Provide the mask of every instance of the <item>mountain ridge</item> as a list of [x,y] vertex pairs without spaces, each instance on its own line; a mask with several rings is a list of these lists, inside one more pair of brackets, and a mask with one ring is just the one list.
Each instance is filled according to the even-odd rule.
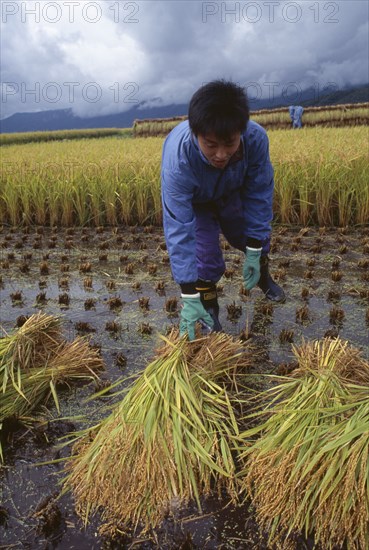
[[[80,129],[103,128],[131,128],[135,119],[162,118],[185,115],[188,110],[188,104],[169,105],[158,107],[145,108],[143,104],[124,112],[85,118],[74,115],[72,108],[32,112],[16,113],[0,121],[0,133],[8,133]],[[350,103],[369,102],[369,84],[341,90],[333,90],[329,93],[319,96],[316,89],[310,88],[301,93],[298,99],[298,103],[304,106],[323,106]],[[275,98],[249,100],[251,110],[269,109],[281,107],[286,107],[290,104],[297,104],[296,100],[280,96]]]

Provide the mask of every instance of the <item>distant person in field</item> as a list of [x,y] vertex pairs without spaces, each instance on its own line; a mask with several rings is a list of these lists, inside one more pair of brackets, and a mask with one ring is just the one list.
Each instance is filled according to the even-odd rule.
[[261,126],[249,119],[249,105],[244,89],[231,82],[216,80],[203,86],[195,93],[190,101],[188,119],[175,127],[166,138],[163,148],[161,176],[164,232],[174,278],[181,288],[182,307],[180,317],[180,334],[188,334],[190,340],[195,339],[195,323],[201,320],[216,331],[222,330],[219,320],[219,309],[216,287],[225,270],[225,264],[220,246],[219,237],[221,232],[232,246],[244,252],[243,276],[245,289],[249,290],[258,285],[269,300],[282,303],[285,299],[284,291],[271,277],[268,266],[270,242],[274,185],[273,170],[269,156],[269,144],[266,132]]
[[289,112],[292,123],[292,127],[295,129],[296,128],[302,128],[302,118],[303,112],[304,110],[302,106],[290,106],[289,108]]

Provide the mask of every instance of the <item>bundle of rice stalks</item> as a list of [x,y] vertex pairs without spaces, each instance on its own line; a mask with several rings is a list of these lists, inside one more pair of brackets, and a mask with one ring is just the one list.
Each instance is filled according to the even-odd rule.
[[[254,413],[247,418],[259,421],[258,425],[240,434],[245,446],[243,453],[245,467],[241,475],[242,482],[255,507],[261,527],[269,531],[269,544],[279,543],[286,549],[291,542],[290,533],[303,532],[305,536],[314,535],[316,544],[328,549],[343,545],[360,550],[369,547],[369,364],[360,356],[360,352],[339,339],[333,340],[327,339],[292,348],[300,366],[289,379],[278,377],[280,384],[263,393]],[[255,441],[254,435],[261,436]]]
[[145,530],[158,525],[167,515],[174,503],[185,503],[194,498],[201,511],[200,497],[216,490],[236,502],[238,493],[235,475],[236,465],[232,450],[234,437],[238,435],[236,416],[237,400],[235,396],[236,372],[250,368],[251,356],[241,351],[241,343],[224,334],[212,334],[193,343],[172,334],[163,347],[107,418],[97,426],[82,433],[68,465],[69,472],[65,482],[65,490],[70,489],[74,492],[77,511],[87,524],[90,514],[100,509],[105,525],[125,531],[129,527],[135,528],[139,525]]
[[[3,430],[3,421],[7,418],[14,417],[20,420],[25,419],[41,404],[45,405],[51,395],[59,411],[59,404],[56,389],[58,385],[82,379],[87,380],[99,378],[96,372],[104,368],[103,362],[97,351],[91,348],[86,340],[79,338],[70,343],[62,339],[60,319],[41,313],[30,317],[22,327],[13,334],[0,339],[0,437]],[[3,459],[1,443],[0,441],[0,459]]]
[[22,390],[18,392],[18,387],[10,386],[2,397],[0,411],[0,423],[4,418],[13,417],[20,418],[29,414],[41,404],[46,405],[51,395],[59,412],[59,404],[56,387],[80,380],[98,379],[97,371],[103,369],[103,362],[97,350],[91,348],[86,340],[77,337],[72,343],[64,342],[60,343],[54,350],[53,355],[48,358],[44,364],[20,373],[19,384]]
[[23,325],[12,334],[10,334],[0,339],[0,386],[2,393],[6,392],[8,383],[11,382],[14,388],[22,395],[21,383],[22,373],[46,363],[50,355],[54,354],[56,348],[62,342],[61,321],[56,317],[39,312],[29,317]]

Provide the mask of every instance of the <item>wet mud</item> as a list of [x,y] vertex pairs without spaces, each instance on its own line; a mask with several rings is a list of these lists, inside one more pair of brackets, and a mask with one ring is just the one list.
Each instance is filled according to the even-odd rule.
[[[58,498],[63,477],[63,462],[40,465],[69,455],[69,447],[59,448],[60,439],[104,416],[104,402],[85,403],[85,399],[105,385],[142,370],[152,358],[159,341],[158,334],[166,334],[178,321],[180,290],[172,279],[162,230],[151,228],[79,228],[59,229],[33,228],[15,229],[4,227],[0,234],[0,314],[1,336],[21,325],[26,317],[40,310],[46,313],[61,316],[64,335],[68,340],[82,334],[100,348],[106,367],[101,387],[90,385],[62,390],[60,394],[61,414],[51,405],[36,424],[21,426],[13,420],[6,424],[5,463],[0,470],[0,548],[60,549],[145,548],[267,549],[266,535],[259,532],[253,511],[247,502],[237,509],[215,499],[204,500],[202,515],[195,509],[178,510],[160,529],[143,539],[136,533],[112,540],[97,536],[98,518],[85,528],[75,512],[72,495],[68,494]],[[286,374],[293,366],[292,345],[303,341],[337,335],[363,350],[364,356],[369,360],[369,228],[342,229],[274,227],[270,267],[273,277],[284,287],[287,299],[283,305],[267,302],[259,289],[253,289],[248,297],[242,291],[242,270],[243,254],[222,243],[227,269],[219,285],[220,320],[226,332],[235,336],[247,336],[263,353],[254,371]],[[312,542],[299,537],[296,548],[312,548]],[[81,420],[73,421],[75,415],[85,415],[85,425]]]

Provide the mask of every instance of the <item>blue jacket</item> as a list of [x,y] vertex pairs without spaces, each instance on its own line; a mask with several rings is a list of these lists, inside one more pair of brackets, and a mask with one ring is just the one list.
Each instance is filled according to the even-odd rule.
[[297,106],[295,107],[294,116],[294,125],[299,128],[303,127],[302,126],[302,117],[304,110],[302,106]]
[[239,189],[244,206],[246,237],[262,241],[268,240],[271,229],[273,192],[274,188],[273,169],[269,156],[269,141],[265,130],[253,121],[249,121],[246,129],[241,135],[241,158],[230,163],[223,169],[217,169],[211,165],[201,151],[196,138],[192,133],[187,120],[175,127],[166,138],[163,146],[161,176],[164,231],[174,279],[179,284],[194,282],[198,280],[196,257],[196,243],[195,230],[196,224],[193,203],[215,201]]

